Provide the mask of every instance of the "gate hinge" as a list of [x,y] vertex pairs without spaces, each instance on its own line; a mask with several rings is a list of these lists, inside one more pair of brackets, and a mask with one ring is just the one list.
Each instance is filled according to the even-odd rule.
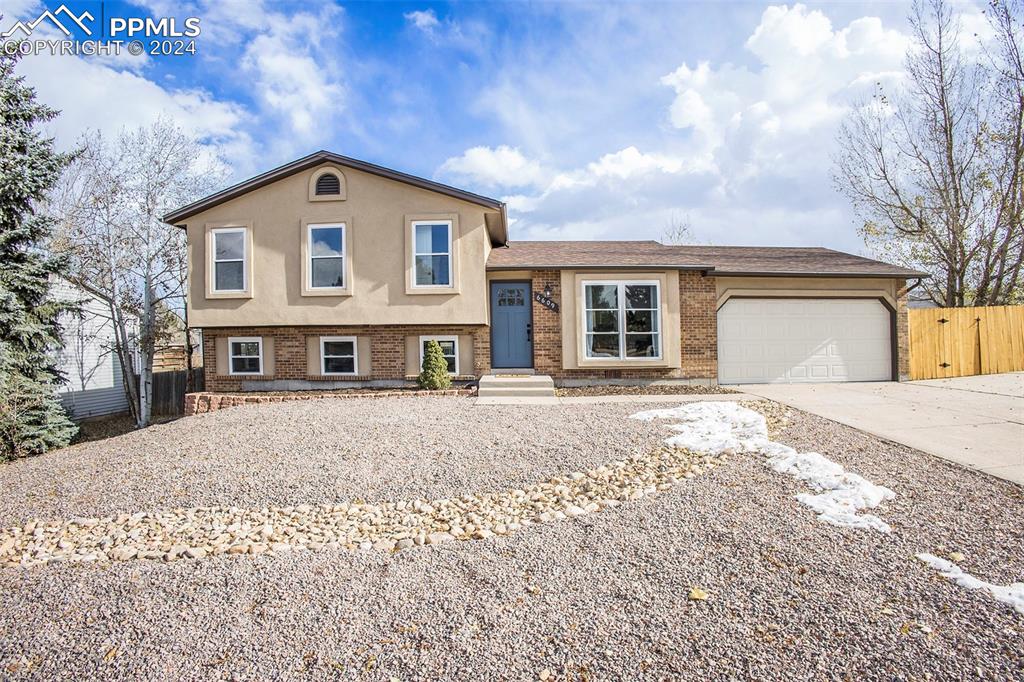
[[947,368],[951,366],[950,363],[944,362],[939,365],[942,368]]
[[949,320],[945,318],[941,318],[937,321],[941,324],[944,324],[948,322],[949,322]]

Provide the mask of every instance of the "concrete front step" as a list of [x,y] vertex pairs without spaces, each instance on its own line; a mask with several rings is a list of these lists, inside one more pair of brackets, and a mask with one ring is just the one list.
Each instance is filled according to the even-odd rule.
[[550,376],[542,375],[514,376],[505,376],[485,375],[479,380],[478,397],[554,397],[554,383]]

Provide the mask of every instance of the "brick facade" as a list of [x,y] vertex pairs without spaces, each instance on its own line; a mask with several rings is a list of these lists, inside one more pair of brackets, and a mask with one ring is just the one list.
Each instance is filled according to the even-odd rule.
[[681,338],[681,354],[682,374],[688,378],[717,379],[717,296],[715,278],[703,276],[698,272],[684,272],[679,272],[679,287]]
[[[558,380],[626,380],[691,379],[714,382],[717,376],[717,320],[715,307],[716,295],[714,280],[695,273],[681,272],[680,278],[681,326],[681,368],[667,368],[563,369],[561,313],[552,311],[534,302],[532,315],[533,325],[534,366],[537,372],[549,375]],[[551,286],[551,299],[561,306],[562,298],[560,270],[537,270],[532,273],[532,293],[543,293],[546,286]]]
[[[406,379],[406,337],[426,335],[472,335],[474,360],[471,371],[461,367],[463,373],[456,380],[474,379],[490,371],[490,346],[489,327],[481,325],[423,326],[388,326],[252,327],[203,329],[205,387],[208,392],[240,392],[244,383],[255,381],[292,380],[316,382],[329,381],[393,381]],[[344,377],[311,376],[307,372],[307,337],[346,336],[368,337],[370,341],[370,376]],[[256,336],[273,339],[275,368],[272,376],[234,376],[218,373],[216,345],[217,337]]]
[[909,319],[908,314],[906,289],[905,284],[898,291],[896,314],[896,349],[898,354],[897,371],[899,381],[906,381],[910,379]]
[[[206,329],[203,335],[206,381],[206,390],[220,393],[241,391],[243,382],[276,380],[325,381],[393,381],[406,379],[406,337],[424,335],[471,335],[473,339],[473,365],[471,369],[463,368],[459,379],[471,380],[490,372],[490,326],[453,325],[449,326],[366,326],[274,327]],[[715,279],[696,272],[679,272],[681,368],[562,369],[562,314],[532,302],[532,333],[535,370],[561,380],[690,380],[702,383],[714,383],[717,378],[717,319]],[[368,376],[342,378],[307,375],[307,337],[334,336],[369,337],[371,370]],[[217,373],[216,338],[230,336],[250,336],[273,337],[275,375],[264,377],[235,377]],[[898,378],[905,380],[909,372],[908,324],[905,291],[901,289],[895,317]],[[561,273],[557,270],[537,270],[532,273],[532,293],[542,293],[549,286],[552,300],[562,306]]]

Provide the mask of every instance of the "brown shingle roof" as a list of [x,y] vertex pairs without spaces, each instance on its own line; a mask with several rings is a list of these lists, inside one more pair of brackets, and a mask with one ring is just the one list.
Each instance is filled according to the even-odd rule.
[[506,269],[622,267],[656,267],[705,270],[719,276],[733,275],[891,277],[928,277],[926,273],[846,253],[819,247],[769,247],[666,245],[653,241],[511,241],[506,248],[496,248],[491,252],[487,265],[488,269]]

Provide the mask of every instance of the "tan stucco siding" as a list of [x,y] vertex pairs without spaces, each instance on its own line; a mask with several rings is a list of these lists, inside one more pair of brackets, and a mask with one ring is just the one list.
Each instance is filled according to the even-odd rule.
[[721,307],[729,298],[767,296],[775,297],[798,296],[815,297],[872,297],[883,298],[895,309],[897,305],[899,290],[904,284],[903,279],[879,278],[751,277],[715,277],[717,293],[717,307]]
[[[309,201],[309,184],[316,168],[283,179],[189,218],[186,222],[188,236],[190,325],[197,327],[390,324],[487,324],[485,260],[489,244],[484,207],[351,169],[343,169],[347,199],[343,201]],[[451,292],[407,294],[409,254],[408,216],[455,214],[458,220],[452,237],[457,281]],[[304,221],[318,223],[347,222],[351,281],[344,295],[303,295],[303,261]],[[251,287],[246,297],[214,298],[207,296],[208,257],[207,238],[208,225],[251,225]]]
[[[562,358],[562,369],[610,369],[679,368],[681,364],[680,334],[679,274],[676,270],[662,271],[631,271],[627,273],[620,271],[594,271],[562,270],[560,274],[562,297],[561,308]],[[658,281],[660,293],[660,309],[661,359],[628,360],[586,359],[584,353],[584,319],[583,282],[592,280],[609,281]]]

